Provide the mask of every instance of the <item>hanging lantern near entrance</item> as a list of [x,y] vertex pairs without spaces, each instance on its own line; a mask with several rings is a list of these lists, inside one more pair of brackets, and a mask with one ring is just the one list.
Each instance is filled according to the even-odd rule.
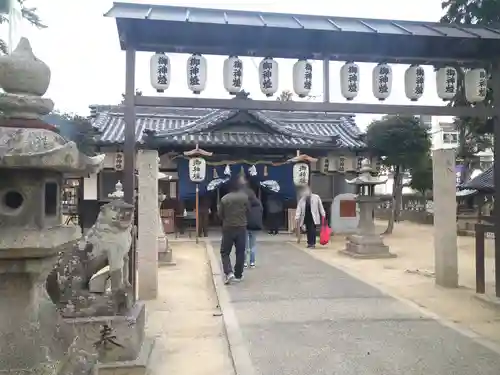
[[253,177],[257,176],[257,170],[255,165],[252,165],[249,169],[248,171],[250,176]]
[[122,171],[124,168],[124,154],[121,152],[117,152],[116,154],[115,152],[114,163],[114,167],[115,171]]
[[163,53],[156,53],[151,57],[150,64],[150,77],[151,85],[155,88],[157,92],[162,93],[168,89],[170,83],[171,71],[170,60],[168,56]]
[[195,94],[200,94],[204,90],[206,86],[207,74],[207,62],[205,57],[199,54],[194,54],[188,58],[187,63],[187,80],[188,88]]
[[224,170],[224,175],[227,176],[231,176],[231,170],[229,165],[227,164]]
[[486,98],[487,90],[487,74],[485,69],[480,68],[476,69],[473,69],[465,73],[465,77],[464,81],[465,85],[465,96],[467,101],[471,103],[481,102]]
[[214,179],[218,178],[218,174],[215,165],[213,168],[213,179]]
[[296,186],[304,186],[308,184],[309,180],[309,165],[305,163],[296,163],[293,167],[293,181]]
[[457,92],[458,82],[458,77],[457,70],[452,67],[449,66],[438,69],[436,73],[436,84],[438,97],[445,101],[450,100],[454,98]]
[[296,62],[293,67],[293,87],[295,92],[299,97],[303,98],[309,95],[312,87],[312,63],[305,59],[301,59]]
[[236,56],[230,56],[224,61],[223,70],[223,80],[224,88],[232,95],[234,95],[241,91],[242,87],[243,79],[243,61]]
[[416,101],[422,97],[424,90],[425,76],[425,72],[422,66],[416,65],[411,65],[405,72],[405,93],[408,98],[412,101]]
[[259,67],[259,78],[261,91],[268,97],[272,96],[277,92],[278,88],[278,73],[279,75],[278,63],[274,59],[270,57],[266,57],[260,62]]
[[204,158],[198,157],[194,157],[189,159],[189,167],[190,179],[192,182],[199,183],[205,180],[206,174],[206,162]]
[[374,95],[378,100],[383,101],[388,98],[391,93],[392,87],[392,70],[391,66],[385,63],[379,63],[374,69],[372,73],[372,90]]
[[348,100],[352,100],[358,95],[359,89],[359,81],[360,77],[359,72],[359,66],[353,62],[346,62],[342,67],[340,71],[340,75],[341,91],[342,95]]

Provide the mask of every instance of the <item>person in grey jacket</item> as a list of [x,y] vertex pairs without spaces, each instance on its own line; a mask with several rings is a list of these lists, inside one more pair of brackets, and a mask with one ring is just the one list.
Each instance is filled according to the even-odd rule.
[[[234,281],[241,281],[243,276],[244,263],[245,259],[245,251],[247,239],[247,231],[248,215],[250,208],[249,198],[241,183],[238,179],[234,179],[229,182],[229,188],[230,192],[221,199],[219,210],[219,215],[222,221],[221,259],[225,276],[225,283],[228,284]],[[233,274],[233,271],[230,256],[233,245],[235,246],[236,260]]]
[[302,190],[301,198],[298,203],[296,211],[296,215],[297,227],[300,231],[301,227],[305,227],[307,235],[307,248],[314,248],[316,244],[316,227],[321,224],[322,220],[326,215],[321,199],[318,194],[313,194],[308,186]]

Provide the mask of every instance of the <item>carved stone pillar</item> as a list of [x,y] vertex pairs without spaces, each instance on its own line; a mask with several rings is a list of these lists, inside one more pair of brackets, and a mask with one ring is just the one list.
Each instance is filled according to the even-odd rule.
[[139,150],[137,159],[138,179],[138,247],[137,251],[138,283],[138,293],[139,299],[144,300],[156,299],[158,288],[158,229],[159,225],[158,200],[158,152],[155,150]]

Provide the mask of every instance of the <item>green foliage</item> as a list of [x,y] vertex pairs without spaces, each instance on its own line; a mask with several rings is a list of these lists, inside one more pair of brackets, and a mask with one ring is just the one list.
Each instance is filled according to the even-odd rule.
[[427,192],[432,190],[433,186],[433,176],[432,161],[431,157],[428,155],[419,162],[412,168],[410,170],[412,178],[410,184],[411,188],[418,191],[424,196]]
[[[28,2],[25,0],[17,0],[21,6],[21,10],[23,18],[28,21],[31,25],[35,26],[40,29],[48,27],[42,22],[37,13],[37,8],[31,7],[27,7],[24,5]],[[0,52],[4,54],[8,54],[8,49],[7,42],[0,38]],[[0,24],[9,22],[7,15],[0,15]]]
[[[500,1],[496,0],[443,0],[442,7],[445,13],[440,22],[447,23],[493,25],[500,22]],[[486,149],[492,147],[492,144],[490,135],[493,131],[491,120],[466,117],[461,118],[455,118],[454,122],[459,134],[457,154],[457,158],[467,166],[471,164],[475,153]],[[455,99],[449,104],[452,106],[468,106],[472,105],[465,100],[464,85],[464,70],[457,66],[459,74],[458,85],[458,91]],[[486,99],[483,103],[477,104],[482,106],[491,104],[493,92],[489,87]]]
[[280,94],[276,99],[278,101],[292,101],[294,95],[292,91],[288,90],[283,90]]
[[392,116],[385,116],[381,120],[377,120],[371,123],[368,128],[366,134],[366,143],[372,155],[382,158],[382,163],[388,167],[399,166],[404,170],[416,166],[429,152],[431,144],[428,132],[417,117]]

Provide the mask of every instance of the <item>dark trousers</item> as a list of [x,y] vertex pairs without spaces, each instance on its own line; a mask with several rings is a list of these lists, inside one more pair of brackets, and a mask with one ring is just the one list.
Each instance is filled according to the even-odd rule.
[[316,226],[313,221],[306,221],[305,224],[306,230],[307,244],[310,246],[315,246],[316,242]]
[[279,212],[277,213],[269,213],[269,222],[268,220],[269,226],[269,231],[272,233],[277,234],[279,230],[279,227],[281,223],[281,213]]
[[233,272],[230,255],[234,244],[236,255],[236,260],[234,270],[234,274],[236,278],[241,278],[243,272],[245,257],[245,253],[247,233],[246,227],[230,227],[222,229],[222,239],[220,253],[221,251],[221,257],[224,274],[228,275]]
[[198,236],[201,237],[208,237],[209,217],[209,213],[207,212],[201,212],[199,218]]

